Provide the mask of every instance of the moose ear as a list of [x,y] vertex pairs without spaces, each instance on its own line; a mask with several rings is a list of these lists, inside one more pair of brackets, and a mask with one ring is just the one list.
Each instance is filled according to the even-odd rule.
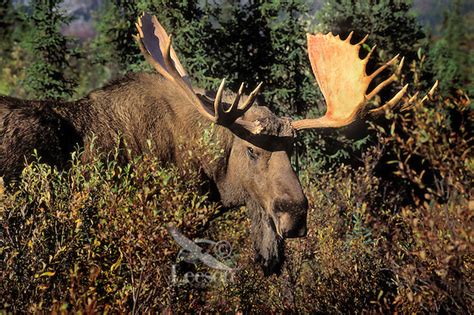
[[170,56],[173,63],[173,66],[187,84],[191,87],[191,83],[188,75],[178,58],[173,48],[170,44],[170,37],[154,15],[152,16],[146,13],[144,13],[138,20],[137,27],[141,41],[152,58],[160,65],[162,69],[168,73],[170,70],[165,62],[164,57],[166,54],[167,47],[170,46]]

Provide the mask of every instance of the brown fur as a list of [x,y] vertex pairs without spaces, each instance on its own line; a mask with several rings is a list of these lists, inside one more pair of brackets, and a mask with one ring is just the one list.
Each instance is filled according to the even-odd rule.
[[[27,101],[0,96],[0,175],[8,181],[18,177],[26,159],[30,158],[35,148],[44,162],[66,168],[70,154],[77,145],[88,148],[92,135],[96,135],[96,145],[106,153],[114,148],[118,136],[122,136],[134,155],[148,153],[148,138],[154,145],[153,152],[162,162],[181,165],[190,149],[200,153],[198,144],[205,128],[209,128],[211,124],[203,118],[177,87],[156,74],[133,74],[91,93],[86,97],[74,102]],[[305,234],[307,202],[298,179],[291,167],[289,156],[292,149],[293,131],[287,119],[279,119],[264,106],[254,106],[243,117],[247,120],[259,120],[265,128],[262,135],[253,135],[241,129],[217,126],[214,138],[224,152],[215,163],[208,163],[202,155],[197,157],[196,164],[203,167],[203,172],[216,187],[223,205],[227,207],[247,205],[252,219],[252,234],[258,258],[267,273],[278,272],[283,260],[283,236],[293,237]]]

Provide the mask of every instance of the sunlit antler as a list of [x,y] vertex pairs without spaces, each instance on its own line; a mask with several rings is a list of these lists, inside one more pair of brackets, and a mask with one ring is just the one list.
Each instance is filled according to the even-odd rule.
[[[292,122],[293,128],[297,130],[313,128],[324,128],[341,127],[349,124],[355,120],[358,114],[366,105],[368,100],[372,98],[384,87],[396,80],[403,64],[403,58],[394,74],[374,88],[371,93],[366,94],[368,88],[371,81],[385,69],[397,60],[398,55],[369,75],[366,74],[366,66],[375,46],[363,60],[358,57],[361,44],[365,42],[367,36],[355,46],[350,43],[352,32],[344,41],[331,33],[324,35],[319,33],[315,35],[307,34],[309,56],[313,72],[326,101],[327,109],[325,116],[315,119],[305,119]],[[368,112],[374,113],[394,105],[402,98],[408,86],[404,86],[392,99],[382,106]]]
[[192,89],[189,78],[172,47],[172,41],[164,29],[155,17],[145,13],[139,19],[136,25],[139,34],[135,37],[142,53],[150,64],[166,79],[177,84],[185,94],[188,99],[196,108],[200,114],[217,124],[230,127],[234,124],[239,125],[253,133],[258,133],[262,127],[256,122],[245,121],[241,118],[254,102],[263,84],[259,84],[250,94],[244,103],[239,106],[240,99],[243,94],[243,89],[244,85],[242,84],[234,101],[229,108],[224,108],[222,101],[222,97],[224,89],[225,79],[221,83],[214,100],[214,113],[206,107]]
[[437,79],[430,89],[428,93],[420,100],[418,99],[419,93],[420,92],[417,92],[406,102],[403,105],[400,110],[403,112],[412,109],[416,104],[421,105],[427,100],[433,97],[434,94],[437,88],[438,88],[439,82]]
[[[151,56],[153,60],[153,65],[159,73],[169,80],[173,80],[173,77],[171,73],[175,68],[186,83],[190,86],[191,83],[187,74],[179,60],[171,44],[171,39],[168,35],[165,30],[155,17],[145,13],[137,20],[139,21],[135,24],[139,33],[136,39],[140,46],[140,48],[146,48],[145,57]],[[166,58],[167,54],[167,48],[169,47],[169,53],[172,63]],[[150,62],[152,60],[146,60]]]

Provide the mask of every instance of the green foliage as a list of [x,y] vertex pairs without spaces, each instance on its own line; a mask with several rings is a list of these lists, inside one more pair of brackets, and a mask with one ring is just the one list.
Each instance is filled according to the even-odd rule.
[[115,0],[111,1],[105,1],[102,6],[96,17],[96,27],[98,34],[94,41],[94,47],[96,50],[96,62],[112,68],[113,72],[117,72],[121,74],[131,71],[139,71],[147,68],[133,37],[136,33],[135,23],[141,12],[137,6],[140,1],[130,1]]
[[3,55],[0,59],[0,94],[9,95],[19,97],[26,97],[26,93],[24,87],[21,83],[25,80],[25,73],[24,69],[26,68],[27,62],[24,49],[20,45],[15,43],[10,53]]
[[260,63],[266,60],[269,72],[264,81],[268,84],[265,95],[268,104],[273,104],[277,112],[288,115],[302,115],[307,113],[311,106],[315,104],[320,95],[314,85],[315,81],[310,66],[306,50],[306,35],[308,20],[309,4],[305,1],[267,1],[262,3],[259,9],[265,20],[265,26],[269,35],[269,47],[271,52],[270,56],[263,57]]
[[420,45],[420,41],[424,36],[414,14],[411,13],[412,4],[412,0],[365,0],[361,1],[343,0],[331,0],[324,5],[321,10],[317,12],[317,30],[327,32],[331,31],[344,37],[350,33],[348,32],[354,31],[354,42],[369,34],[371,42],[375,43],[385,51],[388,56],[393,56],[399,53],[406,58],[409,64],[415,58],[417,49]]
[[301,115],[306,113],[312,104],[316,102],[318,94],[314,87],[314,83],[305,49],[305,38],[309,8],[306,1],[285,1],[281,2],[267,1],[251,2],[242,6],[237,5],[234,10],[233,18],[226,22],[221,23],[225,34],[230,34],[220,41],[232,44],[224,46],[228,50],[222,63],[222,73],[231,72],[237,78],[235,87],[242,81],[254,86],[260,81],[264,82],[264,100],[267,105],[279,114],[288,115]]
[[24,74],[22,70],[25,67],[24,62],[25,61],[24,50],[20,47],[19,42],[22,38],[25,32],[25,25],[20,13],[23,9],[20,7],[14,8],[11,0],[2,0],[0,3],[0,37],[2,40],[0,43],[0,94],[24,96],[24,92],[20,83],[24,77]]
[[79,58],[75,58],[71,64],[71,66],[78,74],[77,80],[78,84],[73,97],[77,99],[83,97],[93,90],[103,86],[110,82],[111,78],[117,75],[117,67],[104,62],[102,51],[97,47],[96,42],[90,40],[82,43],[79,49]]
[[0,50],[2,54],[7,53],[11,49],[12,39],[18,17],[15,12],[12,5],[11,0],[0,0],[0,38],[2,38],[2,42],[0,44]]
[[446,15],[440,39],[434,42],[433,46],[429,53],[431,66],[435,76],[440,82],[440,89],[446,95],[456,89],[467,88],[468,95],[472,96],[474,92],[474,74],[473,70],[474,62],[474,58],[472,52],[472,45],[474,24],[468,16],[463,16],[461,10],[463,5],[463,1],[455,1],[446,11]]
[[60,0],[33,0],[30,4],[31,14],[24,17],[29,21],[29,30],[25,44],[25,49],[29,53],[30,63],[26,70],[26,76],[25,81],[27,92],[31,97],[43,99],[66,99],[73,94],[76,83],[72,74],[67,75],[66,72],[71,70],[69,59],[73,57],[74,52],[68,45],[68,40],[60,32],[60,27],[69,21],[59,10]]
[[255,86],[260,82],[264,82],[264,102],[279,114],[293,115],[306,113],[309,106],[315,102],[318,94],[314,87],[314,83],[305,49],[305,36],[309,9],[307,1],[259,1],[255,2],[251,1],[243,5],[236,3],[227,11],[227,19],[221,18],[221,36],[217,44],[222,51],[222,57],[218,60],[216,73],[226,77],[231,76],[231,87],[237,89],[241,82],[246,82],[251,86]]
[[303,114],[310,103],[315,101],[317,95],[305,50],[305,33],[308,8],[306,1],[285,1],[279,4],[271,1],[241,3],[232,1],[221,4],[193,1],[164,1],[156,2],[144,0],[128,2],[110,2],[103,8],[104,14],[99,15],[97,27],[100,33],[95,42],[101,53],[102,62],[118,67],[122,71],[143,69],[143,61],[131,36],[136,32],[133,24],[140,12],[145,11],[155,15],[169,33],[173,35],[173,42],[182,62],[198,87],[216,88],[221,79],[226,78],[230,89],[237,90],[242,82],[246,82],[250,88],[261,82],[265,82],[264,96],[266,103],[278,111],[287,114]]

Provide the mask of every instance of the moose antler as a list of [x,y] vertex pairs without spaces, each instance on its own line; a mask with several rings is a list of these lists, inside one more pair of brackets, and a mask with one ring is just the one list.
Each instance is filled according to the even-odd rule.
[[241,118],[245,113],[253,104],[261,88],[262,82],[252,91],[244,103],[240,107],[239,104],[243,92],[244,84],[242,84],[233,103],[229,108],[225,108],[222,99],[225,83],[225,79],[223,79],[217,92],[214,102],[214,112],[211,112],[201,101],[193,90],[188,76],[172,47],[172,41],[164,29],[155,17],[145,13],[138,20],[136,24],[139,33],[135,38],[139,46],[142,53],[150,64],[166,79],[177,84],[183,91],[188,99],[204,117],[215,123],[226,127],[230,127],[234,124],[239,125],[244,128],[253,133],[259,133],[262,127],[256,122],[245,121]]
[[[373,89],[371,93],[365,94],[372,80],[386,68],[397,60],[398,55],[369,75],[366,74],[366,66],[375,46],[363,60],[359,58],[360,45],[366,41],[367,36],[355,46],[350,43],[353,32],[344,40],[330,33],[326,35],[320,33],[315,35],[307,34],[308,52],[313,72],[327,104],[327,110],[325,116],[315,119],[305,119],[292,122],[293,128],[297,130],[313,128],[328,128],[345,126],[353,122],[357,116],[366,105],[368,100],[374,97],[381,89],[397,79],[404,61],[403,57],[396,72]],[[406,85],[389,101],[384,105],[369,111],[369,113],[378,112],[394,105],[402,98],[408,86]]]

